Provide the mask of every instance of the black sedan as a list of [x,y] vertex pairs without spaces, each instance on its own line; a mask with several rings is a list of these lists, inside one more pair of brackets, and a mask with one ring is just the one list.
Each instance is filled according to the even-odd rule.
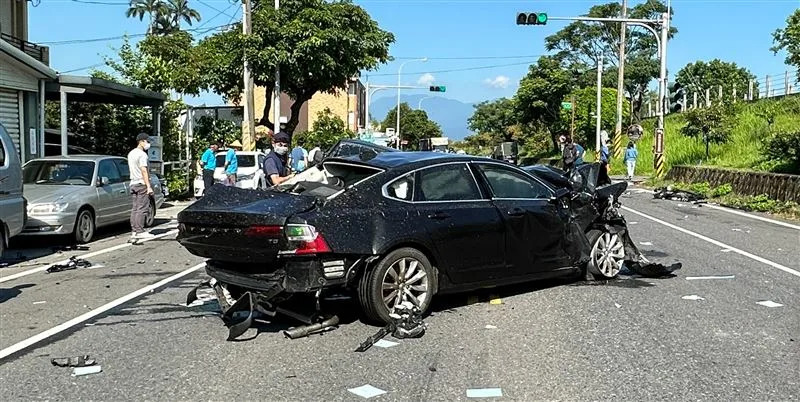
[[301,182],[266,190],[249,190],[220,186],[179,214],[179,242],[193,254],[208,258],[207,272],[212,278],[224,309],[246,294],[254,304],[273,311],[294,294],[313,294],[318,299],[327,292],[349,291],[355,294],[367,319],[389,323],[392,311],[403,302],[410,302],[424,312],[430,307],[433,295],[561,276],[614,278],[625,264],[632,269],[644,269],[652,265],[638,252],[627,234],[625,221],[617,212],[619,195],[627,188],[625,183],[611,184],[598,165],[584,165],[569,176],[557,169],[541,166],[524,169],[490,159],[440,153],[416,152],[377,152],[368,156],[328,159],[314,167],[322,173],[318,182]]

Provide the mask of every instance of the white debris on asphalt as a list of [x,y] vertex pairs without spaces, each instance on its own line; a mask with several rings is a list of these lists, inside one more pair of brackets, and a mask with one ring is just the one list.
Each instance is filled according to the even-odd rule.
[[702,297],[697,295],[688,295],[686,296],[682,296],[682,299],[687,300],[692,300],[699,301],[706,300]]
[[651,246],[654,244],[651,242],[640,242],[640,245]]
[[627,223],[630,225],[634,225],[639,223],[636,221],[632,221]]
[[487,324],[484,328],[487,329],[497,329],[497,327],[496,326]]
[[614,304],[616,308],[620,308],[623,306],[619,305],[621,304],[615,303]]
[[501,388],[483,388],[481,389],[468,389],[466,392],[466,396],[469,398],[482,398],[499,397],[503,396]]
[[734,279],[736,275],[718,275],[716,276],[706,276],[690,277],[686,277],[686,280],[703,280],[724,279]]
[[93,366],[79,367],[74,368],[72,375],[73,377],[80,376],[95,374],[102,372],[102,369],[100,365],[91,365]]
[[720,251],[725,253],[733,251],[734,250],[730,249],[726,248],[727,249],[723,249]]
[[732,231],[742,232],[744,230],[737,228],[733,228]]
[[383,339],[380,340],[374,343],[374,346],[385,348],[389,348],[395,346],[397,346],[399,343]]
[[767,307],[773,308],[777,307],[781,307],[785,305],[769,300],[763,300],[756,303],[757,304]]
[[366,399],[376,396],[381,395],[386,393],[386,391],[380,389],[368,384],[355,388],[348,389],[348,391],[354,394],[362,397]]
[[43,304],[47,302],[45,301],[36,301],[38,302],[33,302],[34,305],[39,304]]
[[92,266],[85,268],[88,269],[92,269],[105,268],[105,265],[101,264],[93,264]]

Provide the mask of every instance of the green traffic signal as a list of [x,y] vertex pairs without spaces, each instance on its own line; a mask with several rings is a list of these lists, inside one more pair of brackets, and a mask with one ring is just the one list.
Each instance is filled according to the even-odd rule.
[[538,14],[537,15],[537,20],[538,24],[543,25],[544,25],[547,23],[548,17],[546,13],[540,13]]
[[548,18],[547,13],[518,13],[516,21],[518,25],[546,25]]
[[444,86],[430,86],[429,89],[429,91],[434,92],[444,92],[446,91],[446,87]]

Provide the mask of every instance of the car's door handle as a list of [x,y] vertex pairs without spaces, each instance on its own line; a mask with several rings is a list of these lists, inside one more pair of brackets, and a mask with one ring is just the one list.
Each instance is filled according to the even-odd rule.
[[450,217],[450,215],[442,212],[437,212],[435,213],[429,214],[428,217],[429,219],[440,220],[446,219]]
[[515,208],[508,210],[507,213],[510,216],[515,217],[519,217],[524,215],[525,214],[525,210],[521,208]]
[[127,192],[124,190],[119,190],[118,193],[120,194],[124,194]]

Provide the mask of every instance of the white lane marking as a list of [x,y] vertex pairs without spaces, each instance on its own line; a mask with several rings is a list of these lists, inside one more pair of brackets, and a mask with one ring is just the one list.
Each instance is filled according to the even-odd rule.
[[688,295],[686,296],[682,296],[682,299],[686,300],[701,301],[705,300],[706,299],[702,297],[697,295]]
[[[65,259],[54,263],[24,271],[11,275],[0,277],[0,283],[6,282],[32,274],[45,271],[53,265],[68,263],[69,259]],[[77,258],[85,259],[125,248],[133,245],[129,243],[125,243],[99,250],[85,254],[86,255],[77,256]],[[178,233],[178,230],[173,230],[157,235],[153,238],[140,240],[138,244],[157,239]]]
[[703,280],[724,279],[735,279],[735,275],[725,275],[723,276],[707,276],[687,277],[684,279],[688,280]]
[[733,252],[778,269],[793,275],[800,277],[800,271],[795,270],[790,268],[745,251],[732,246],[691,231],[651,216],[637,211],[622,205],[622,209],[638,215],[689,235],[724,248],[729,249]]
[[187,275],[196,271],[205,266],[205,262],[203,262],[153,284],[147,286],[110,302],[70,320],[34,336],[19,342],[0,351],[0,359],[1,359],[27,348],[39,342],[93,318],[120,305],[143,295]]
[[760,301],[755,303],[766,307],[774,308],[777,307],[781,307],[784,305],[770,300],[763,300],[765,301]]
[[707,207],[737,215],[770,223],[777,225],[786,227],[797,230],[800,230],[800,226],[772,219],[735,210],[717,205],[709,204],[704,204],[705,207]]
[[467,398],[481,398],[502,397],[503,395],[501,388],[483,388],[481,389],[467,389],[466,394]]

